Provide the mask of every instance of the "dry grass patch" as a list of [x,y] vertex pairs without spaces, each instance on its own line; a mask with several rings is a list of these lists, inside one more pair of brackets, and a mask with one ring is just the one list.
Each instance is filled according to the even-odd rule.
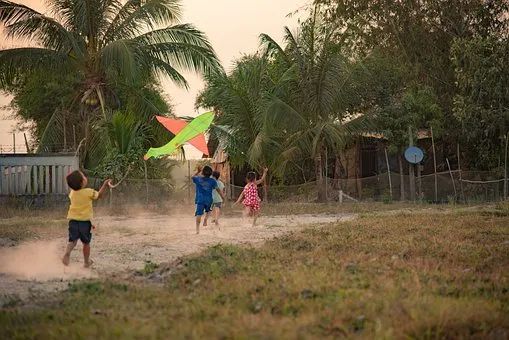
[[[447,214],[419,213],[415,215],[401,214],[379,217],[364,217],[355,221],[314,227],[272,240],[257,248],[222,245],[213,246],[198,255],[183,258],[176,263],[155,265],[144,274],[146,279],[125,281],[86,281],[73,284],[56,305],[37,308],[11,307],[0,312],[0,337],[5,338],[57,337],[75,338],[79,337],[122,338],[143,337],[168,338],[331,338],[344,336],[366,338],[503,338],[509,337],[509,217],[492,214]],[[151,281],[162,281],[164,285],[152,285]]]

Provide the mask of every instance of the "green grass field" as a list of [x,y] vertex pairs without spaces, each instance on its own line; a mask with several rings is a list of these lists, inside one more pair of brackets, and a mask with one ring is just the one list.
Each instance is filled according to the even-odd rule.
[[364,213],[355,221],[326,225],[317,225],[268,241],[259,247],[222,245],[213,246],[198,254],[167,264],[148,263],[144,270],[129,276],[71,283],[67,291],[27,303],[15,303],[0,310],[0,338],[241,338],[334,338],[338,337],[439,339],[454,338],[505,339],[509,337],[509,216],[507,209],[479,210],[443,212],[434,210],[411,213],[377,214]]

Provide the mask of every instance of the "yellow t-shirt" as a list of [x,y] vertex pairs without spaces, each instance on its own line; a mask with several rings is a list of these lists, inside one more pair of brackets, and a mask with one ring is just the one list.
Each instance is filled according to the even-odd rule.
[[71,220],[84,221],[88,221],[92,219],[93,215],[93,210],[92,201],[98,199],[99,193],[92,189],[88,188],[84,188],[76,191],[72,190],[69,195],[70,203],[67,219]]

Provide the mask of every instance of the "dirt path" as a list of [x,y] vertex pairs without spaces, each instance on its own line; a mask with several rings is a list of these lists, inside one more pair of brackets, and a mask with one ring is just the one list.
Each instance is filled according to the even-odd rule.
[[96,220],[97,228],[93,236],[92,258],[96,261],[92,269],[83,269],[82,264],[81,245],[77,246],[71,257],[71,265],[65,268],[59,261],[65,247],[65,234],[54,235],[53,239],[26,242],[14,247],[0,247],[0,307],[19,299],[24,300],[54,291],[65,289],[71,281],[84,278],[105,277],[116,273],[142,269],[147,261],[156,263],[169,262],[181,256],[195,252],[211,244],[224,243],[256,243],[311,224],[321,224],[354,219],[354,214],[328,215],[306,215],[262,217],[256,227],[249,226],[248,222],[238,218],[222,218],[221,228],[213,227],[205,227],[199,235],[195,235],[194,218],[186,216],[170,216],[147,214],[126,218],[100,218]]

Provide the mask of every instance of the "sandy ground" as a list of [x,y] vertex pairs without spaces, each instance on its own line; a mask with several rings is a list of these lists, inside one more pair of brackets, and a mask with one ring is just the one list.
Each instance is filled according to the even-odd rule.
[[56,235],[51,239],[25,242],[12,247],[0,246],[0,307],[18,299],[24,300],[67,288],[69,283],[78,279],[104,277],[123,272],[143,269],[147,260],[156,263],[170,262],[181,256],[195,252],[209,245],[221,243],[237,244],[242,243],[255,244],[265,240],[311,224],[321,224],[354,219],[354,214],[328,215],[306,215],[262,217],[256,227],[251,227],[246,219],[228,217],[222,219],[220,228],[214,226],[204,227],[199,235],[195,235],[194,218],[187,216],[171,216],[147,214],[134,217],[103,217],[95,220],[97,227],[93,235],[92,248],[92,258],[95,262],[91,269],[83,269],[82,248],[80,243],[72,253],[70,266],[66,267],[61,264],[60,260],[66,245],[66,234]]

